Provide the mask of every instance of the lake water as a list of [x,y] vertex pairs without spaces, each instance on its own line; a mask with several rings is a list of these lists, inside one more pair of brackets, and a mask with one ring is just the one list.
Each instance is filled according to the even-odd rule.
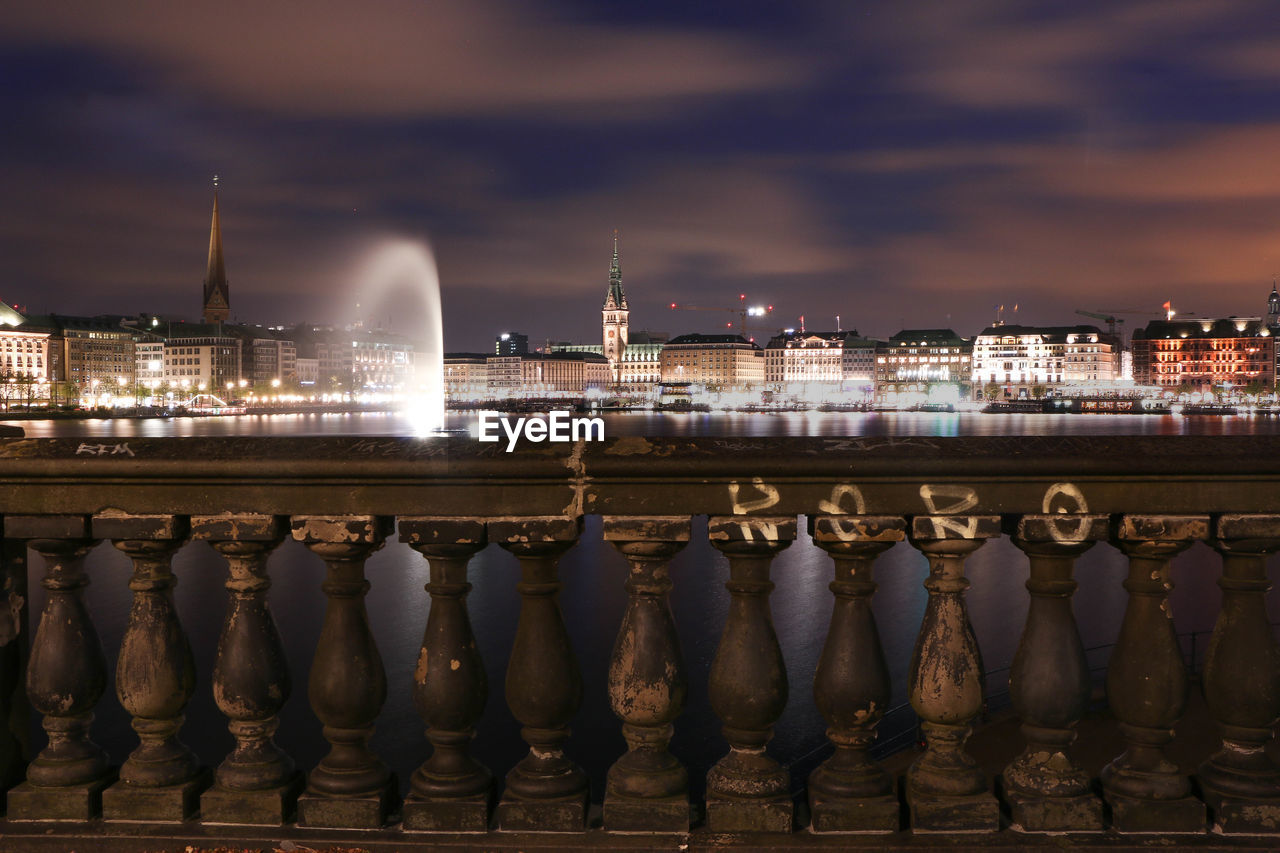
[[[1280,420],[1237,417],[827,413],[746,414],[606,414],[606,435],[755,435],[1268,434],[1280,432]],[[625,604],[625,560],[600,539],[600,519],[590,516],[581,540],[561,561],[561,603],[587,687],[567,750],[591,774],[598,802],[606,769],[626,749],[606,699],[605,678],[611,647]],[[813,707],[812,678],[832,608],[830,559],[801,530],[799,539],[774,562],[772,608],[788,670],[790,698],[770,751],[791,768],[796,787],[827,753],[824,722]],[[388,674],[389,694],[371,746],[398,772],[402,787],[429,750],[410,697],[412,669],[428,611],[427,564],[419,555],[394,540],[368,560],[368,609]],[[689,767],[695,796],[700,796],[705,772],[727,750],[706,697],[707,676],[727,609],[727,561],[707,544],[705,518],[695,518],[692,542],[672,563],[672,603],[690,682],[689,705],[677,724],[672,750]],[[519,607],[517,561],[492,545],[471,563],[470,611],[490,682],[490,698],[473,749],[500,778],[526,751],[501,692]],[[322,562],[290,540],[271,557],[272,607],[286,645],[295,686],[276,739],[307,769],[328,749],[306,700],[307,673],[324,609]],[[199,679],[182,737],[213,767],[232,746],[224,719],[213,704],[210,677],[225,604],[225,563],[207,544],[193,542],[175,558],[178,610],[195,651]],[[396,414],[365,414],[20,422],[30,436],[140,437],[230,435],[407,434],[410,425]],[[969,611],[988,671],[992,706],[998,706],[1027,608],[1027,560],[1006,538],[987,543],[968,560]],[[916,550],[902,543],[877,559],[875,610],[893,680],[895,705],[904,705],[908,662],[925,604],[926,561]],[[1118,551],[1102,543],[1077,561],[1077,608],[1082,636],[1100,678],[1124,611],[1126,561]],[[1189,649],[1193,631],[1201,658],[1219,608],[1219,560],[1205,545],[1196,545],[1173,561],[1172,613]],[[105,543],[91,555],[87,598],[112,670],[130,606],[130,560]],[[94,736],[119,763],[137,743],[111,686],[98,707]],[[909,743],[915,720],[906,708],[891,713],[881,727],[882,738]],[[32,554],[32,629],[43,604],[40,557]],[[449,426],[462,429],[474,422],[474,414],[453,414]],[[1271,602],[1272,620],[1280,619],[1280,608]]]

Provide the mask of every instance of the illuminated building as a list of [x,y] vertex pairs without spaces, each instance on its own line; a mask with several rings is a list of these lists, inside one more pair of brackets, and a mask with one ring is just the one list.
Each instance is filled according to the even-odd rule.
[[491,394],[497,396],[539,397],[582,394],[588,390],[606,390],[613,382],[613,370],[608,360],[599,354],[588,352],[554,352],[504,356],[490,356],[486,358],[487,387]]
[[1065,385],[1076,386],[1112,385],[1120,376],[1120,344],[1118,339],[1091,326],[1038,327],[1000,323],[986,328],[973,339],[972,366],[973,393],[980,400],[992,384],[999,386],[1004,397],[1032,397]]
[[971,378],[972,344],[949,329],[918,329],[899,331],[876,350],[875,396],[880,400],[893,403],[915,398],[904,395],[919,395],[922,402],[931,394],[964,399],[968,397]]
[[163,374],[164,383],[194,392],[205,391],[215,394],[225,394],[226,383],[238,384],[241,377],[241,349],[239,339],[224,332],[223,324],[219,323],[172,324],[165,335]]
[[789,330],[770,339],[765,349],[765,382],[771,389],[803,394],[820,402],[863,396],[873,390],[875,375],[875,356],[878,342],[859,336],[856,330],[836,332],[797,332]]
[[29,317],[27,328],[48,330],[48,375],[51,380],[71,383],[78,393],[89,393],[98,388],[105,389],[133,385],[136,375],[136,359],[134,333],[120,324],[120,318],[115,316],[73,317],[53,314]]
[[494,354],[500,356],[521,355],[529,353],[528,342],[528,336],[520,333],[504,332],[495,338]]
[[458,400],[472,400],[481,399],[487,396],[489,374],[487,360],[492,357],[482,353],[460,353],[445,353],[443,359],[444,387],[447,398]]
[[[668,338],[667,334],[638,331],[630,334],[620,360],[611,366],[614,378],[612,389],[620,395],[631,397],[651,395],[660,380],[660,353]],[[560,342],[548,344],[548,351],[554,353],[567,352],[579,352],[603,355],[603,346],[599,344],[575,344]]]
[[33,380],[37,382],[46,382],[50,377],[50,331],[30,324],[27,319],[7,305],[0,303],[0,377],[6,382],[11,379]]
[[676,337],[663,346],[660,355],[660,374],[662,382],[691,383],[703,385],[712,390],[745,390],[762,385],[765,379],[764,352],[759,346],[739,335],[731,334],[704,335],[700,334],[688,334]]
[[288,382],[292,384],[297,381],[297,345],[282,329],[257,326],[224,324],[224,332],[241,340],[242,379],[261,390],[265,387],[278,387],[279,383]]
[[1199,319],[1152,321],[1144,329],[1135,331],[1132,343],[1135,381],[1140,384],[1159,386],[1172,389],[1186,385],[1191,391],[1204,392],[1214,390],[1215,386],[1245,386],[1256,385],[1269,391],[1274,388],[1276,376],[1276,339],[1261,318],[1232,317],[1223,319]]

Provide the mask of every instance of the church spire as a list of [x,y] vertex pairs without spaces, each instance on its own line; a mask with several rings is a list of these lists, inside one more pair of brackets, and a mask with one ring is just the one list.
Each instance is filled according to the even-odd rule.
[[229,315],[229,289],[226,277],[221,234],[218,204],[218,175],[213,178],[214,196],[207,268],[203,289],[203,321],[209,323],[225,321]]
[[627,309],[626,299],[622,284],[619,255],[619,236],[616,228],[613,232],[613,252],[609,277],[609,283],[604,308]]

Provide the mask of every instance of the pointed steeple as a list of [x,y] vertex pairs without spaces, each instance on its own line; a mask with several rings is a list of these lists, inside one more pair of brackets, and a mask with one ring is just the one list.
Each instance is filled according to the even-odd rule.
[[214,196],[207,268],[203,289],[203,321],[209,323],[225,321],[229,315],[229,288],[226,276],[221,234],[217,192],[218,177],[214,175]]
[[618,232],[615,228],[613,235],[613,252],[609,278],[609,284],[604,305],[604,309],[627,309],[626,299],[622,284],[619,256],[619,241]]

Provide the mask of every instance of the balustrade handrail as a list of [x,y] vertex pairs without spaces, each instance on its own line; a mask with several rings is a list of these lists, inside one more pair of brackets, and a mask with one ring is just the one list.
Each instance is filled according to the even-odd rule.
[[[15,766],[2,834],[29,821],[136,820],[343,828],[419,833],[583,831],[590,815],[590,780],[564,750],[574,714],[600,673],[583,678],[557,603],[559,557],[579,539],[584,515],[603,515],[603,537],[628,560],[627,603],[605,681],[628,748],[604,779],[603,831],[687,834],[698,821],[711,833],[789,833],[801,821],[816,833],[972,832],[1197,833],[1275,834],[1280,826],[1280,774],[1264,752],[1280,708],[1280,653],[1265,611],[1265,555],[1280,551],[1280,442],[1267,437],[622,438],[516,449],[452,438],[13,439],[0,441],[0,518],[7,546],[12,631],[0,620],[0,652],[10,664],[27,636],[20,626],[26,579],[19,542],[41,555],[46,602],[31,643],[24,690],[49,739],[43,750],[15,764],[0,749],[0,779]],[[786,666],[769,611],[771,561],[797,538],[797,515],[807,519],[813,544],[831,556],[834,611],[814,680],[814,702],[827,722],[831,755],[805,782],[807,812],[796,809],[790,772],[765,749],[788,698]],[[429,562],[431,607],[414,677],[414,699],[432,749],[404,796],[369,739],[388,692],[365,606],[364,560],[396,533]],[[707,690],[730,749],[707,774],[705,800],[691,803],[688,770],[667,748],[689,690],[669,606],[667,564],[688,542],[696,515],[708,515],[708,540],[729,561],[728,612]],[[1027,748],[992,782],[964,743],[986,702],[981,656],[967,616],[965,562],[986,540],[1008,535],[1029,560],[1029,612],[1007,687]],[[289,689],[288,665],[267,604],[267,556],[289,535],[325,562],[327,606],[306,692],[330,750],[315,767],[298,768],[272,738]],[[520,562],[520,617],[505,674],[505,698],[529,753],[500,781],[472,757],[469,745],[487,698],[487,678],[467,614],[468,562],[489,543],[497,543]],[[212,774],[177,736],[198,675],[172,599],[171,557],[189,539],[205,539],[227,560],[229,597],[212,684],[235,747]],[[875,761],[878,723],[892,713],[888,671],[871,610],[876,555],[906,540],[929,560],[928,598],[909,669],[909,706],[919,719],[925,746],[904,777],[895,780]],[[1128,557],[1127,606],[1106,672],[1108,698],[1127,748],[1093,780],[1069,759],[1070,747],[1092,692],[1093,673],[1071,610],[1074,558],[1105,540]],[[1222,732],[1222,748],[1199,766],[1194,783],[1164,756],[1192,681],[1168,612],[1169,561],[1194,542],[1208,542],[1223,555],[1223,607],[1201,678],[1207,706]],[[83,598],[85,554],[104,539],[131,559],[133,607],[117,659],[117,698],[132,718],[139,745],[117,769],[91,740],[88,727],[105,686],[105,659]],[[16,692],[16,683],[0,683],[0,704]]]
[[[963,484],[975,490],[968,513],[1039,512],[1048,487],[1057,483],[1087,485],[1088,511],[1166,513],[1266,512],[1275,507],[1280,483],[1280,443],[1270,436],[1080,436],[777,438],[618,438],[579,444],[523,444],[507,454],[504,444],[482,444],[467,436],[428,439],[357,437],[139,439],[96,441],[73,439],[0,439],[0,511],[95,512],[111,505],[131,512],[252,512],[414,514],[436,513],[479,517],[604,514],[740,514],[742,507],[761,507],[745,513],[818,514],[836,486],[855,487],[841,493],[840,511],[851,511],[859,494],[866,512],[897,515],[929,514],[917,488],[926,483]],[[998,486],[1000,495],[983,493],[984,485]],[[736,482],[737,502],[728,493]],[[185,488],[198,480],[203,490]]]

